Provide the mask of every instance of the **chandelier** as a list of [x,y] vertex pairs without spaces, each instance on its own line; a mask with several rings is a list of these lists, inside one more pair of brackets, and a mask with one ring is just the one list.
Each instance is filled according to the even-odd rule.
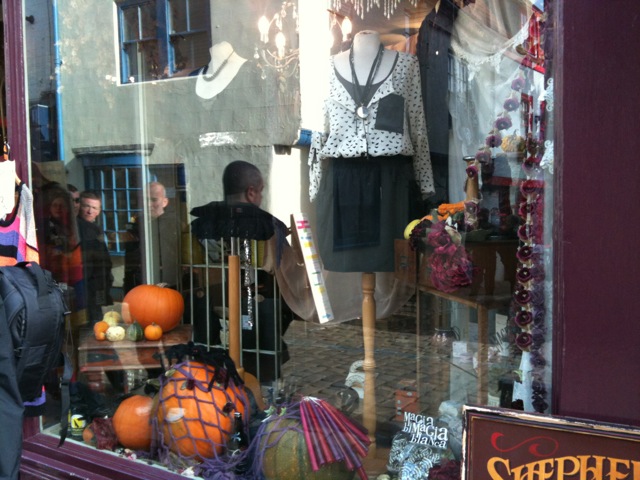
[[263,15],[258,22],[258,28],[260,35],[260,42],[255,46],[254,57],[262,71],[262,79],[266,78],[268,69],[275,70],[281,85],[289,77],[297,73],[299,64],[299,50],[297,46],[297,38],[299,31],[299,23],[296,2],[288,1],[283,1],[280,10],[273,15],[270,19]]
[[354,12],[362,19],[364,18],[364,14],[370,12],[374,8],[383,9],[384,16],[389,20],[394,13],[399,4],[403,3],[403,1],[407,1],[415,8],[417,5],[419,0],[344,0],[332,0],[332,8],[335,10],[341,11],[343,4],[352,4]]

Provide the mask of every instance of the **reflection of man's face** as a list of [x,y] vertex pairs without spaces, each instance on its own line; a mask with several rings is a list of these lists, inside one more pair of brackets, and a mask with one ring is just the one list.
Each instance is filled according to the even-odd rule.
[[79,190],[74,192],[70,192],[71,198],[72,198],[73,214],[74,217],[78,215],[79,214],[80,206],[80,194]]
[[80,209],[80,217],[89,222],[94,223],[101,210],[101,201],[98,199],[85,198],[81,200]]
[[157,218],[164,214],[164,210],[167,205],[169,201],[166,197],[165,188],[159,185],[152,185],[149,190],[149,202],[150,216],[153,218]]

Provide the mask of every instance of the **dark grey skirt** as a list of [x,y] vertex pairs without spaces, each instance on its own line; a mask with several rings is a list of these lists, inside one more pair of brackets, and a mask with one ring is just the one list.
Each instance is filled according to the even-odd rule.
[[416,206],[419,196],[411,157],[401,156],[387,156],[385,157],[337,158],[327,159],[316,202],[317,225],[316,230],[319,251],[325,270],[344,272],[394,272],[394,240],[402,238],[405,227],[417,214]]

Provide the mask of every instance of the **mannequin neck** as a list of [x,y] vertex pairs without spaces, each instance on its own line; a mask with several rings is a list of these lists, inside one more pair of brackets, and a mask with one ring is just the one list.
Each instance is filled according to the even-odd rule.
[[209,68],[214,70],[220,66],[225,60],[229,59],[230,56],[234,54],[234,47],[229,43],[225,41],[213,45],[210,49],[210,53],[211,59],[209,64]]
[[356,34],[353,40],[353,45],[354,59],[357,63],[359,61],[366,62],[370,65],[377,54],[381,42],[379,33],[371,30],[365,30]]

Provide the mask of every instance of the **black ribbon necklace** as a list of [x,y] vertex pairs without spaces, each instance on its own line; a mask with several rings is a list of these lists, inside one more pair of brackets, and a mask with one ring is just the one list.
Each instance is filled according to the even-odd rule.
[[358,105],[356,109],[356,115],[362,119],[366,119],[369,114],[369,109],[364,103],[368,100],[375,76],[381,64],[384,48],[382,44],[379,45],[378,51],[373,63],[363,90],[361,85],[359,84],[355,70],[353,44],[352,45],[349,54],[349,58],[354,88],[355,100]]

